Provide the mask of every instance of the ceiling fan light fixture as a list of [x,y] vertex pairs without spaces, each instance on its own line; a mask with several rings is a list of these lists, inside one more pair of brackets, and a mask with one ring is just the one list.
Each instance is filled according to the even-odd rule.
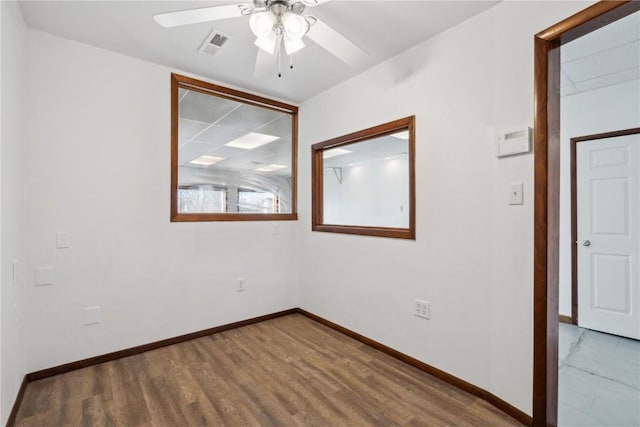
[[255,36],[259,38],[264,38],[270,35],[273,31],[274,26],[276,22],[275,16],[269,11],[264,11],[266,12],[261,12],[252,14],[250,18],[250,27]]
[[277,43],[277,39],[276,34],[272,33],[264,37],[258,37],[254,43],[257,46],[261,49],[272,55],[275,53]]
[[301,39],[309,30],[310,25],[308,21],[302,16],[291,12],[287,12],[282,16],[281,21],[286,35],[292,39]]
[[304,42],[300,39],[296,39],[292,38],[287,35],[283,36],[285,48],[287,55],[291,55],[305,47],[305,46]]

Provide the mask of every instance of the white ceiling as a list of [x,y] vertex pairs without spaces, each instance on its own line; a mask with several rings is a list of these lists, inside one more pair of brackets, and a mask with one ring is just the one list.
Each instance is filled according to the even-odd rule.
[[[247,18],[243,17],[168,29],[160,27],[152,18],[153,14],[216,5],[235,4],[239,1],[22,1],[21,6],[26,23],[32,28],[160,64],[179,70],[291,102],[300,102],[347,79],[491,7],[498,1],[341,1],[335,0],[307,10],[304,14],[312,14],[338,31],[370,54],[368,60],[357,68],[351,68],[305,37],[306,47],[294,57],[294,70],[283,67],[283,78],[278,78],[275,69],[272,75],[259,78],[252,77],[257,52]],[[214,57],[197,51],[213,29],[228,35],[230,39]]]
[[561,96],[567,96],[633,80],[638,80],[640,76],[640,13],[637,12],[622,19],[564,45],[561,49],[561,67],[562,71],[561,86]]

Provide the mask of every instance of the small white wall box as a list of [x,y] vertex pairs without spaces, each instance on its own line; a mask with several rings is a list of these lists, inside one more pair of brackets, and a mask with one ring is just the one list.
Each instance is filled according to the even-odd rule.
[[496,149],[496,157],[502,157],[531,152],[531,147],[532,129],[528,127],[523,129],[505,133],[501,133],[496,136],[495,151]]

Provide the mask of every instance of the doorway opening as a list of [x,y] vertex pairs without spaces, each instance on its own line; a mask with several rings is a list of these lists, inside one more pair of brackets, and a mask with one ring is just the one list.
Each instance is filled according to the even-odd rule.
[[568,43],[640,10],[640,1],[602,1],[567,19],[537,34],[535,38],[535,127],[534,150],[535,154],[534,249],[534,343],[533,422],[535,426],[557,426],[558,394],[559,264],[560,182],[560,100],[561,68],[560,47]]
[[640,336],[639,304],[637,287],[638,227],[632,222],[640,216],[638,198],[640,194],[638,187],[639,166],[637,161],[640,148],[640,127],[622,130],[570,138],[571,232],[571,324],[593,330],[638,340]]

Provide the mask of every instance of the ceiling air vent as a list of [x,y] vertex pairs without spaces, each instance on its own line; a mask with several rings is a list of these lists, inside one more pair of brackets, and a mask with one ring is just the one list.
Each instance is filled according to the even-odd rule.
[[228,42],[229,38],[228,36],[224,34],[214,30],[210,34],[205,40],[203,44],[200,46],[199,51],[212,55],[214,55]]

